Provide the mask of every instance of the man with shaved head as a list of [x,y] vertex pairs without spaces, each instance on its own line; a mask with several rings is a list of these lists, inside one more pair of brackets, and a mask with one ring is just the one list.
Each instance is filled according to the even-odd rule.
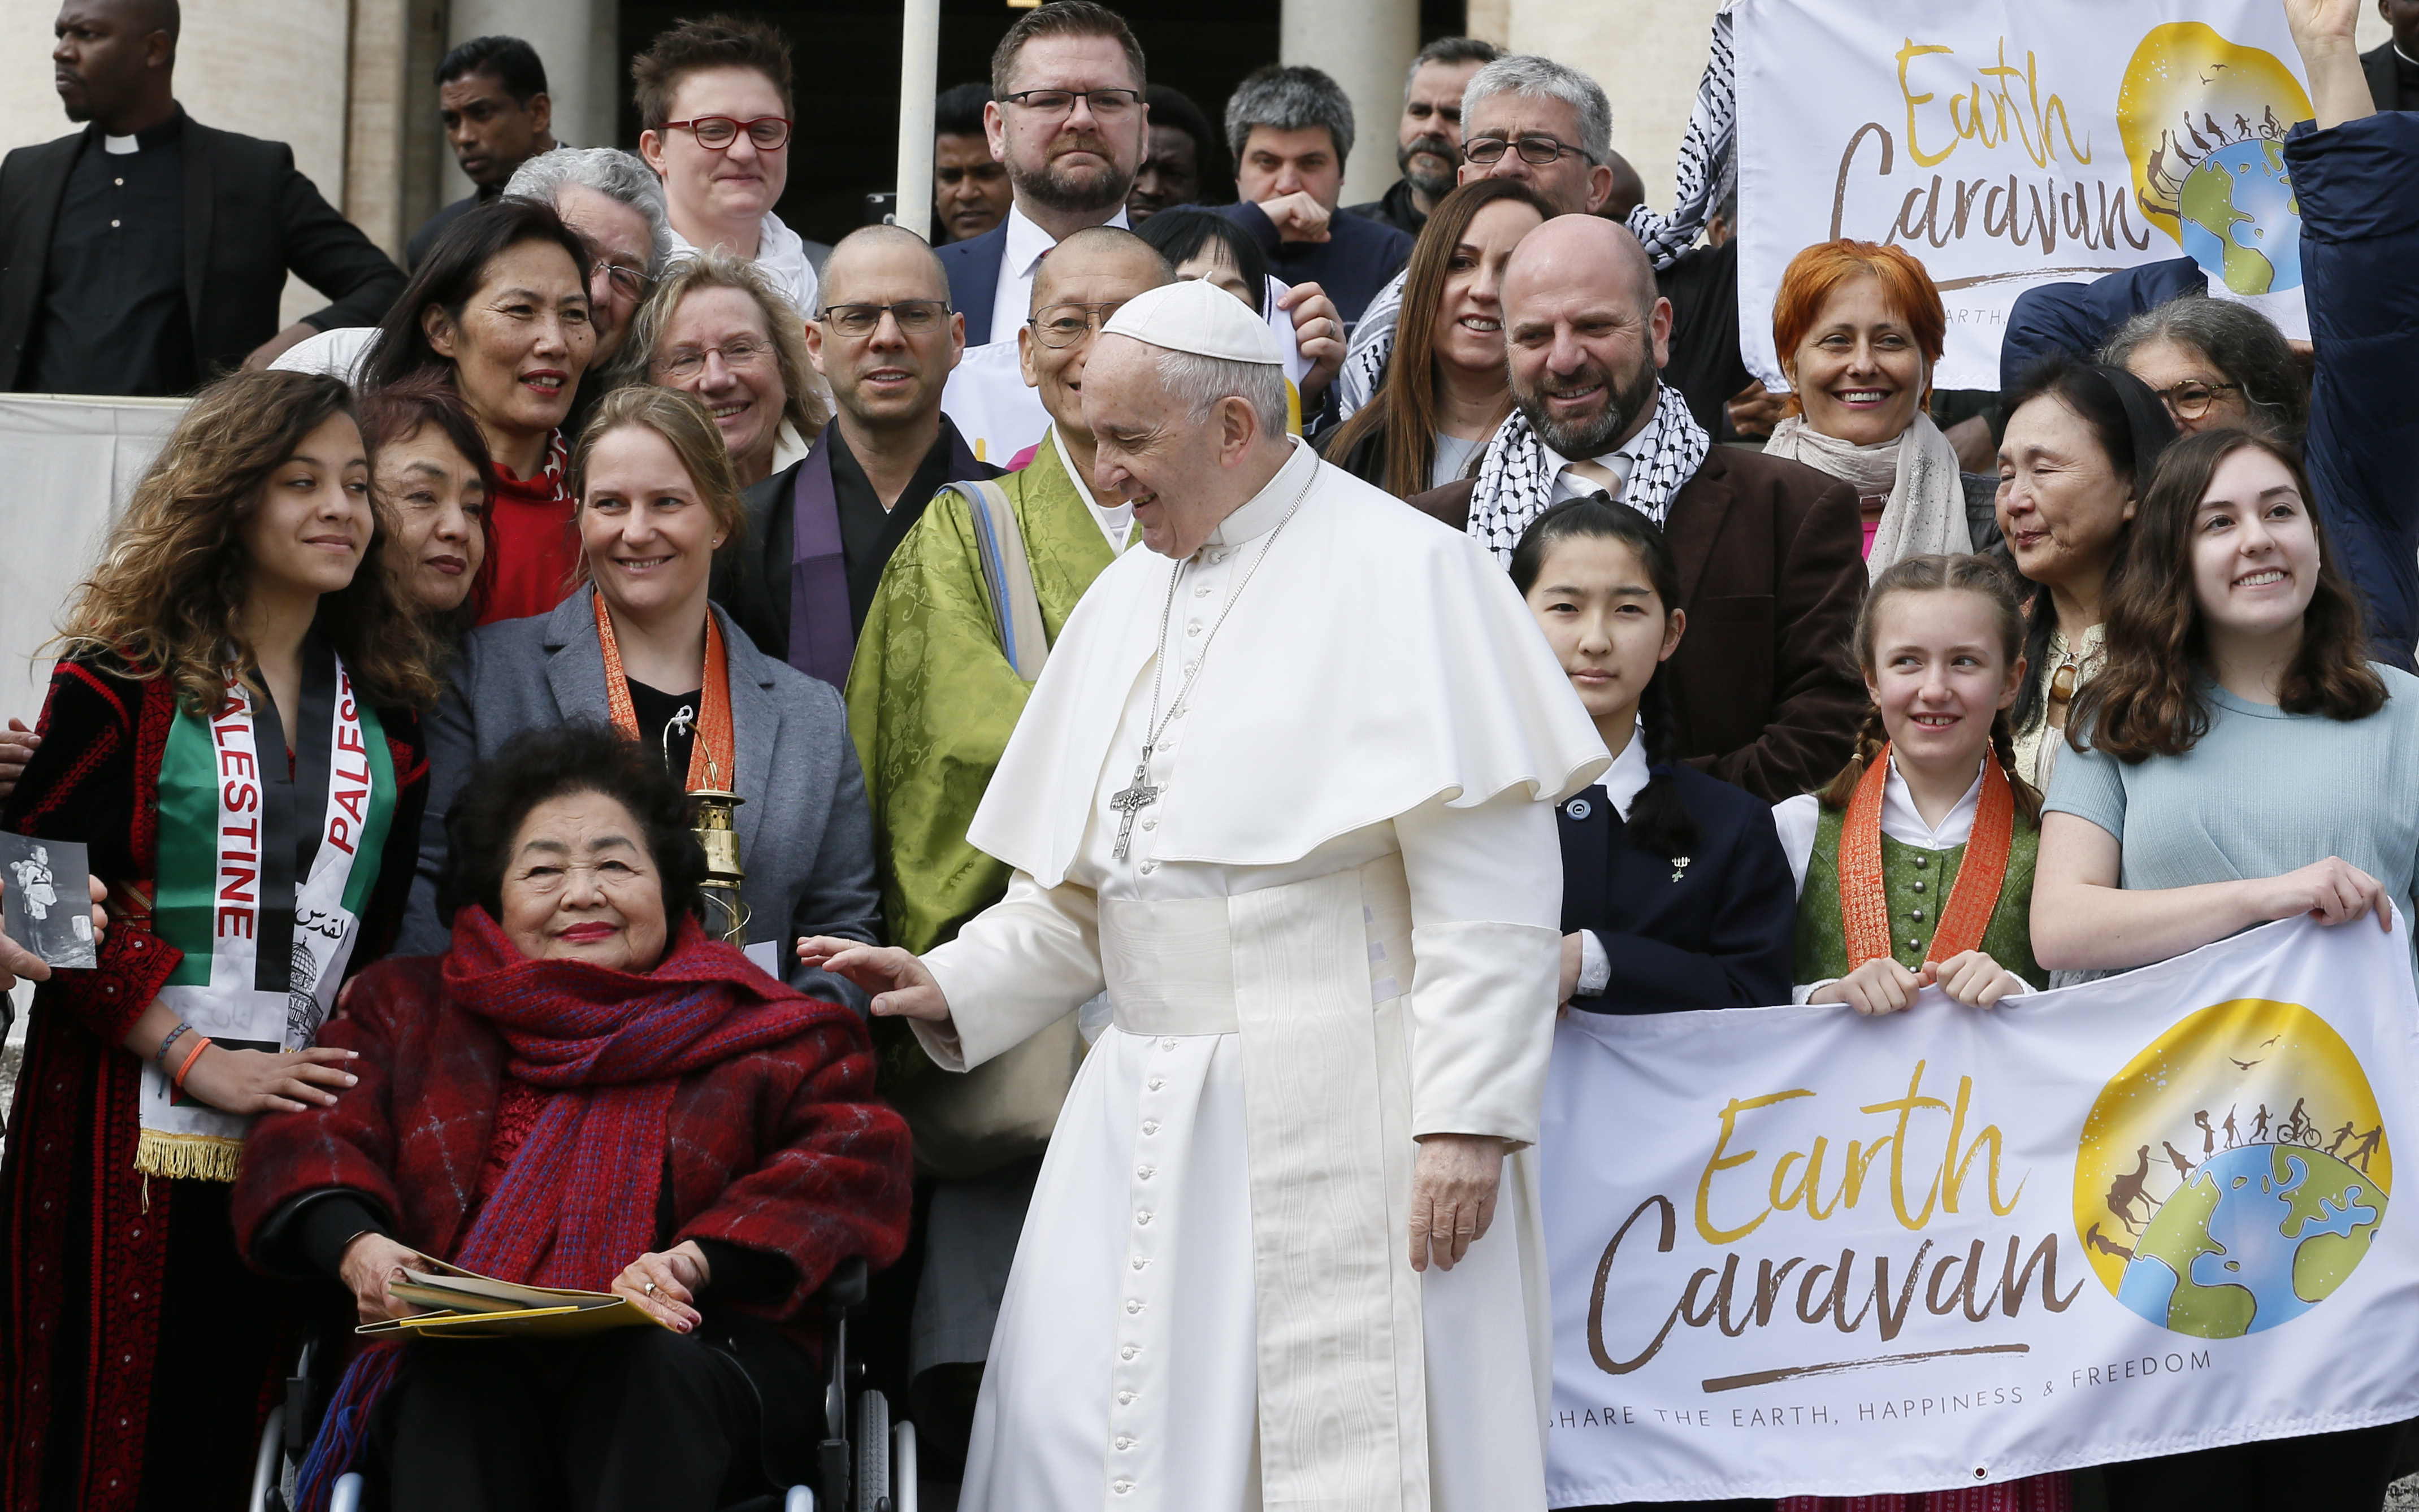
[[837,244],[821,275],[822,306],[807,314],[809,359],[831,389],[835,413],[802,461],[748,488],[745,496],[749,527],[744,549],[718,585],[718,599],[759,648],[837,687],[845,683],[855,643],[888,559],[937,490],[955,481],[995,476],[998,470],[977,460],[940,409],[944,388],[964,347],[963,320],[951,308],[946,273],[923,238],[894,225],[862,227]]
[[[861,633],[847,689],[850,725],[866,778],[887,940],[918,953],[939,944],[1008,891],[1009,867],[969,843],[965,834],[1050,649],[1087,588],[1130,544],[1133,510],[1120,495],[1096,496],[1089,483],[1097,453],[1082,407],[1086,369],[1102,324],[1130,298],[1174,281],[1173,270],[1148,242],[1122,228],[1075,230],[1042,257],[1015,349],[1050,420],[1029,464],[989,483],[956,484],[933,499],[890,559]],[[946,1100],[982,1094],[967,1078],[938,1073],[903,1032],[885,1066],[915,1066],[886,1088],[912,1120],[926,1172],[939,1174],[917,1245],[924,1264],[915,1307],[910,1369],[919,1428],[953,1459],[962,1458],[1003,1288],[1041,1156],[1036,1139],[951,1140]],[[1063,1090],[1081,1046],[1072,1015],[987,1077],[1046,1070]]]
[[1593,215],[1551,220],[1519,242],[1504,267],[1502,291],[1509,388],[1517,408],[1490,442],[1474,478],[1413,497],[1410,502],[1473,538],[1507,565],[1523,530],[1554,502],[1597,494],[1634,507],[1666,531],[1679,566],[1688,629],[1664,675],[1672,678],[1681,746],[1694,763],[1774,802],[1820,787],[1848,758],[1865,695],[1843,654],[1865,588],[1858,499],[1850,486],[1798,464],[1713,444],[1678,392],[1661,384],[1672,318],[1643,248],[1627,229]]
[[[290,147],[203,126],[185,115],[173,92],[179,18],[177,0],[66,0],[54,22],[54,83],[69,120],[85,124],[81,132],[9,153],[0,167],[0,389],[120,395],[179,395],[239,364],[257,367],[319,329],[376,324],[403,286],[403,273],[296,171]],[[281,331],[278,313],[289,270],[335,302]]]

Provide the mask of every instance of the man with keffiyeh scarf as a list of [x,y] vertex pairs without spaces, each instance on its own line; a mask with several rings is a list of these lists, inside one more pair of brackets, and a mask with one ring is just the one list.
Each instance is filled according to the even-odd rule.
[[1521,533],[1543,511],[1565,498],[1599,494],[1640,510],[1666,531],[1680,568],[1688,634],[1669,664],[1680,748],[1700,768],[1774,802],[1817,787],[1847,758],[1863,691],[1841,653],[1865,591],[1858,501],[1850,486],[1800,465],[1712,444],[1678,392],[1660,383],[1671,327],[1671,306],[1657,296],[1649,258],[1630,231],[1594,216],[1561,216],[1527,235],[1505,264],[1502,290],[1510,390],[1516,406],[1487,447],[1475,478],[1412,497],[1409,502],[1474,538],[1507,566]]

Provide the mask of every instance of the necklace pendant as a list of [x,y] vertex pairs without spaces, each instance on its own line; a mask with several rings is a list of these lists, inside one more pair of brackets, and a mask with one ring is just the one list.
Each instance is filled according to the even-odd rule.
[[1113,795],[1109,803],[1121,817],[1112,854],[1118,862],[1127,859],[1134,819],[1141,809],[1155,804],[1162,791],[1160,787],[1149,784],[1147,777],[1149,751],[1147,747],[1129,786]]

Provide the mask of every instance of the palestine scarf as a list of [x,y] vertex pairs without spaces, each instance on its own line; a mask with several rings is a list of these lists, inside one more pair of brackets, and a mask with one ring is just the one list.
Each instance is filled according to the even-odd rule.
[[[1555,475],[1545,447],[1521,410],[1516,409],[1491,439],[1480,466],[1468,523],[1468,534],[1491,551],[1507,570],[1515,548],[1528,526],[1552,503]],[[1619,499],[1664,527],[1675,495],[1698,472],[1710,451],[1712,442],[1677,390],[1658,384],[1656,412],[1633,442],[1622,450],[1634,459]]]

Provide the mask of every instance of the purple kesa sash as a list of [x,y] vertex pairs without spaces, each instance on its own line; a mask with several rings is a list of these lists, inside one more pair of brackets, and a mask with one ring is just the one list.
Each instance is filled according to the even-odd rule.
[[854,651],[854,632],[845,563],[830,458],[833,439],[827,429],[798,470],[793,489],[793,554],[792,566],[789,664],[809,675],[844,689]]

